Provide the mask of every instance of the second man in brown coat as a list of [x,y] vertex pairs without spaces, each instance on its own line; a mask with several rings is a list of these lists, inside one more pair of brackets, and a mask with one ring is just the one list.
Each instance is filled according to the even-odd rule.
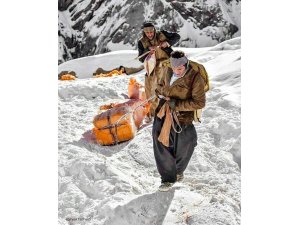
[[[169,58],[171,53],[174,50],[170,47],[178,42],[180,38],[180,34],[164,31],[165,30],[160,31],[156,31],[154,24],[151,22],[145,22],[142,27],[143,31],[143,36],[139,39],[138,44],[138,56],[140,56],[139,61],[144,62],[146,57],[150,54],[155,54],[156,63],[153,71],[149,74],[145,74],[145,87],[146,97],[149,98],[155,94],[154,91],[155,91],[158,80],[161,79],[162,73],[162,67],[161,62]],[[158,100],[154,99],[152,103],[149,117],[154,116],[154,111],[157,106]]]

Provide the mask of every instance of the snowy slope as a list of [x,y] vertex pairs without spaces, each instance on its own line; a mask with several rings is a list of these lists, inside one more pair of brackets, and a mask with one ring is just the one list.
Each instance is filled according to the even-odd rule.
[[179,1],[167,0],[151,0],[147,1],[129,0],[122,1],[118,0],[59,0],[58,23],[58,41],[59,53],[58,58],[60,63],[73,59],[111,51],[135,49],[137,48],[136,44],[141,35],[141,26],[144,21],[149,20],[155,21],[157,28],[179,33],[182,36],[177,46],[186,47],[199,47],[212,46],[218,43],[231,38],[240,36],[241,24],[240,25],[241,7],[241,0],[183,0]]
[[[121,60],[124,65],[138,54],[133,51],[121,51],[74,60],[61,64],[59,70],[74,70],[80,78],[74,81],[58,81],[59,113],[59,224],[66,224],[122,225],[161,224],[165,225],[182,224],[214,225],[219,224],[240,224],[240,89],[241,59],[240,38],[235,38],[209,48],[181,49],[187,52],[190,58],[204,64],[210,76],[212,89],[207,93],[207,105],[203,113],[203,120],[201,124],[196,124],[198,143],[189,165],[185,173],[184,182],[175,184],[171,191],[163,193],[157,191],[160,181],[153,155],[151,133],[151,125],[141,129],[133,140],[111,147],[106,147],[96,144],[91,134],[92,122],[93,118],[97,113],[99,105],[122,100],[126,97],[128,83],[130,76],[121,76],[109,78],[91,78],[95,68],[102,66],[108,69],[117,65]],[[134,75],[139,81],[143,82],[144,72],[142,71]],[[137,62],[129,62],[133,65],[141,65]]]

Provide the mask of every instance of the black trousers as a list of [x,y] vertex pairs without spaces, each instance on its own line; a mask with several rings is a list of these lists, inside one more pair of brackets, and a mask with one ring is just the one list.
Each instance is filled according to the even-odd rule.
[[160,132],[162,128],[165,117],[161,119],[155,116],[153,124],[152,134],[153,138],[153,142],[154,154],[158,171],[161,176],[162,182],[172,182],[172,183],[176,181],[176,174],[182,174],[185,170],[190,160],[196,145],[197,145],[197,134],[195,129],[194,124],[182,125],[182,133],[177,133],[171,128],[169,140],[169,147],[164,146],[158,139]]

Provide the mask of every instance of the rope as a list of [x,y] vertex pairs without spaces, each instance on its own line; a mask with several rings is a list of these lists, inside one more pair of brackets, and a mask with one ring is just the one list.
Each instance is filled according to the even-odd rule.
[[127,116],[132,113],[136,111],[137,109],[145,104],[156,97],[154,94],[153,96],[152,96],[149,98],[145,100],[137,106],[132,110],[128,112],[118,119],[115,124],[118,125],[121,120],[123,120]]
[[[147,51],[141,55],[136,57],[136,58],[133,59],[139,59],[143,57],[152,51],[149,51],[151,50]],[[160,48],[160,46],[155,46],[155,48]]]
[[[182,126],[181,128],[180,123],[177,116],[175,111],[171,111],[170,114],[171,114],[172,122],[172,126],[173,130],[177,133],[181,133],[182,131]],[[166,97],[162,95],[158,95],[159,100],[160,99],[163,99],[167,101],[166,99],[167,99]],[[174,122],[175,119],[175,123],[178,125],[179,129],[178,131],[176,128]]]
[[177,116],[175,112],[173,110],[172,114],[173,118],[178,126],[179,127],[179,131],[177,131],[173,120],[172,121],[172,126],[173,130],[177,133],[181,133],[182,131],[182,127],[181,127]]
[[[138,108],[142,106],[156,97],[155,95],[154,95],[149,98],[145,100],[137,106],[132,110],[128,112],[118,119],[115,123],[111,124],[110,121],[110,110],[112,109],[109,109],[108,116],[109,125],[105,126],[101,128],[98,129],[100,130],[109,129],[110,132],[114,140],[114,144],[119,144],[119,141],[117,137],[117,127],[122,126],[122,124],[119,124],[122,120],[132,113],[134,113]],[[115,129],[115,133],[112,132],[113,127]]]
[[137,59],[139,59],[143,57],[149,53],[151,52],[149,51],[146,52],[141,55],[139,57],[138,55],[135,59],[134,57],[135,61]]

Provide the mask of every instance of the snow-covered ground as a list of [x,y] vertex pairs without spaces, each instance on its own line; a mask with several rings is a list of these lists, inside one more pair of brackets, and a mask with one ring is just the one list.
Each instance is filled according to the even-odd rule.
[[[184,224],[218,225],[225,224],[235,225],[240,223],[240,144],[241,138],[240,109],[241,59],[240,38],[235,38],[209,48],[181,48],[192,59],[204,64],[210,77],[211,89],[207,94],[207,104],[203,113],[202,123],[195,125],[198,136],[198,144],[186,171],[184,181],[174,185],[171,191],[164,193],[157,190],[161,180],[157,171],[152,148],[151,125],[146,126],[139,130],[136,137],[132,140],[112,147],[97,145],[91,134],[92,121],[97,112],[100,105],[123,100],[126,98],[128,83],[131,76],[121,76],[109,78],[91,78],[94,71],[99,67],[110,69],[120,65],[129,66],[140,66],[139,62],[133,59],[138,55],[136,51],[125,50],[68,61],[59,66],[59,72],[63,70],[74,70],[80,78],[74,81],[58,81],[59,109],[59,197],[59,224],[128,225],[148,225],[161,224],[165,225]],[[144,70],[134,75],[138,81],[143,82],[144,78]]]

